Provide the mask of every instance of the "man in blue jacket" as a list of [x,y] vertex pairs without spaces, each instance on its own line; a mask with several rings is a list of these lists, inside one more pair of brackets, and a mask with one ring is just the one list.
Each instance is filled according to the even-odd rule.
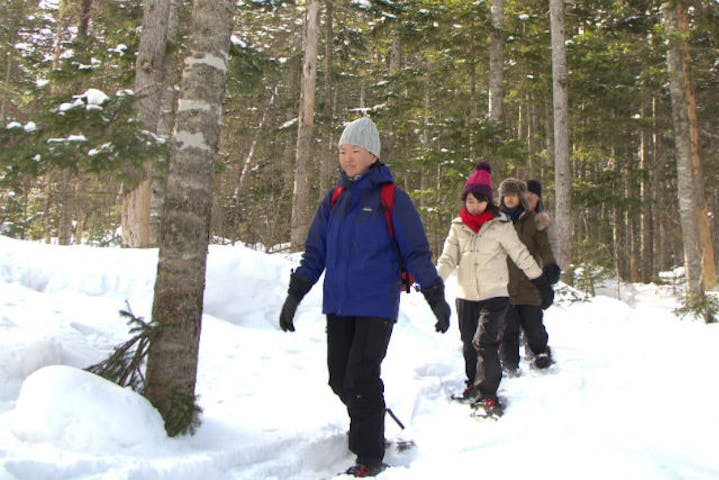
[[444,286],[432,261],[431,253],[421,220],[408,195],[399,189],[395,189],[391,213],[391,233],[381,200],[383,184],[394,182],[388,167],[380,163],[380,142],[377,127],[368,117],[361,117],[346,125],[338,143],[339,153],[341,195],[333,200],[333,188],[321,202],[309,231],[300,265],[291,275],[288,293],[280,315],[280,327],[285,331],[294,331],[293,318],[298,304],[325,271],[322,312],[327,315],[327,330],[329,385],[346,406],[350,417],[349,449],[357,455],[357,463],[345,472],[358,477],[374,476],[386,467],[382,462],[384,455],[384,386],[380,377],[381,367],[399,309],[402,264],[415,279],[437,319],[435,327],[438,332],[446,332],[449,326],[450,309],[444,298]]

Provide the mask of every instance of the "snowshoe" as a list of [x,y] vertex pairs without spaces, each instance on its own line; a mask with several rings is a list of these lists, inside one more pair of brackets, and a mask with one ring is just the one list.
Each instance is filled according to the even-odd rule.
[[353,465],[344,472],[338,475],[348,475],[352,477],[362,478],[367,477],[374,477],[388,468],[390,466],[381,462],[379,465],[371,466],[360,464]]
[[471,417],[478,420],[483,420],[487,419],[492,420],[497,420],[504,414],[504,407],[496,396],[488,395],[480,395],[472,401],[471,406],[472,410]]
[[458,394],[453,394],[450,396],[451,400],[456,401],[463,403],[468,403],[472,401],[476,396],[476,395],[473,383],[469,381],[466,381],[466,387],[462,393]]

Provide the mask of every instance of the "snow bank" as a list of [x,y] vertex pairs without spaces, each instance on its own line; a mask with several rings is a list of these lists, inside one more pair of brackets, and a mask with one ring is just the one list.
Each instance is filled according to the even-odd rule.
[[90,452],[103,452],[124,448],[140,449],[162,440],[166,437],[162,420],[159,414],[145,398],[129,389],[125,389],[94,374],[68,366],[55,365],[42,368],[29,376],[23,384],[13,413],[10,417],[11,430],[19,439],[29,442],[48,442],[58,447],[72,450]]

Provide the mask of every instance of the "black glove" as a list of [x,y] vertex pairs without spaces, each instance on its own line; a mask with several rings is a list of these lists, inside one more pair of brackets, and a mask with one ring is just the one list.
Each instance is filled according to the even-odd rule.
[[553,285],[557,283],[560,279],[561,271],[559,267],[555,264],[549,264],[544,266],[543,271],[544,275],[547,280],[549,284]]
[[299,302],[296,298],[291,295],[288,295],[282,307],[280,315],[279,324],[282,331],[287,331],[294,332],[295,328],[293,323],[293,319]]
[[284,331],[295,332],[293,320],[297,307],[302,299],[312,287],[312,283],[303,277],[293,274],[291,274],[288,291],[288,295],[282,307],[279,320],[280,328]]
[[537,278],[530,280],[537,289],[541,298],[541,302],[540,306],[542,310],[545,310],[551,306],[554,300],[554,292],[550,284],[547,279],[544,273]]
[[435,326],[437,332],[445,333],[449,327],[449,321],[451,313],[450,307],[445,300],[444,295],[444,286],[441,282],[421,291],[437,319]]

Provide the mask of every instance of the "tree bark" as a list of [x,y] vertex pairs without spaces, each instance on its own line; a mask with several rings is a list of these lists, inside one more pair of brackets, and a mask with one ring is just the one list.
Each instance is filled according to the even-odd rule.
[[[135,91],[140,119],[145,130],[157,133],[162,93],[164,56],[167,46],[168,23],[170,10],[170,0],[145,0],[143,16],[143,23],[135,69]],[[139,180],[139,184],[123,194],[121,223],[123,244],[132,247],[150,247],[150,232],[151,162],[147,162],[137,171],[132,172],[132,176]]]
[[303,249],[311,218],[309,210],[310,178],[310,162],[314,150],[312,142],[314,121],[314,98],[317,73],[317,61],[319,30],[319,0],[309,0],[307,4],[304,40],[304,56],[302,74],[302,82],[300,96],[300,109],[298,119],[298,132],[296,152],[295,178],[294,183],[291,228],[291,247],[293,251],[298,251]]
[[194,0],[188,51],[182,76],[180,95],[173,134],[160,241],[159,258],[152,311],[152,320],[160,325],[149,349],[145,394],[163,416],[168,434],[172,436],[191,430],[195,423],[194,399],[205,282],[206,262],[214,179],[215,157],[219,147],[220,126],[225,87],[230,33],[232,26],[234,1]]
[[710,217],[704,186],[704,168],[699,146],[699,130],[696,101],[689,68],[691,61],[690,51],[685,39],[689,36],[689,23],[687,13],[682,5],[678,2],[676,9],[678,33],[681,39],[678,46],[681,50],[681,64],[684,90],[686,99],[692,164],[694,178],[695,192],[697,207],[697,216],[702,257],[702,274],[704,289],[709,290],[717,286],[717,271],[711,234]]
[[488,118],[492,121],[499,122],[503,120],[503,88],[504,78],[503,74],[504,56],[503,48],[504,46],[504,0],[492,0],[491,5],[491,18],[492,28],[490,38],[489,92],[488,113]]
[[[643,174],[640,181],[640,226],[641,230],[640,239],[640,267],[641,281],[646,283],[650,282],[654,274],[653,256],[654,252],[652,239],[654,234],[653,208],[654,204],[652,197],[653,190],[651,187],[653,174],[652,170],[653,158],[650,157],[648,145],[648,136],[646,128],[642,127],[641,132],[639,156],[640,158],[640,170]],[[645,111],[643,106],[641,116],[645,119]]]
[[[166,47],[162,68],[162,76],[163,80],[157,128],[157,133],[159,137],[166,139],[171,137],[174,122],[177,97],[177,86],[180,82],[181,70],[178,64],[179,42],[178,35],[181,0],[170,0],[170,10],[168,16]],[[159,245],[161,215],[164,201],[165,181],[165,175],[161,168],[152,168],[150,176],[149,235],[150,246]],[[160,162],[167,162],[168,158],[156,159]]]
[[325,19],[325,44],[324,67],[324,92],[323,117],[325,124],[325,133],[326,143],[320,155],[320,168],[318,196],[320,200],[324,197],[332,184],[333,176],[333,166],[336,165],[336,153],[337,149],[334,143],[333,127],[334,119],[333,113],[334,109],[333,94],[334,87],[333,76],[333,46],[334,34],[333,25],[334,21],[333,2],[326,2]]
[[702,258],[698,220],[699,205],[697,205],[696,186],[692,160],[692,152],[688,110],[685,86],[682,49],[677,11],[668,1],[662,5],[669,46],[666,59],[669,73],[677,168],[679,213],[681,222],[684,257],[686,292],[688,298],[701,299],[704,294],[702,275]]
[[569,153],[568,124],[568,79],[565,42],[563,0],[550,0],[551,45],[552,57],[553,111],[555,186],[555,217],[559,248],[557,260],[562,267],[568,266],[572,261],[572,174]]

